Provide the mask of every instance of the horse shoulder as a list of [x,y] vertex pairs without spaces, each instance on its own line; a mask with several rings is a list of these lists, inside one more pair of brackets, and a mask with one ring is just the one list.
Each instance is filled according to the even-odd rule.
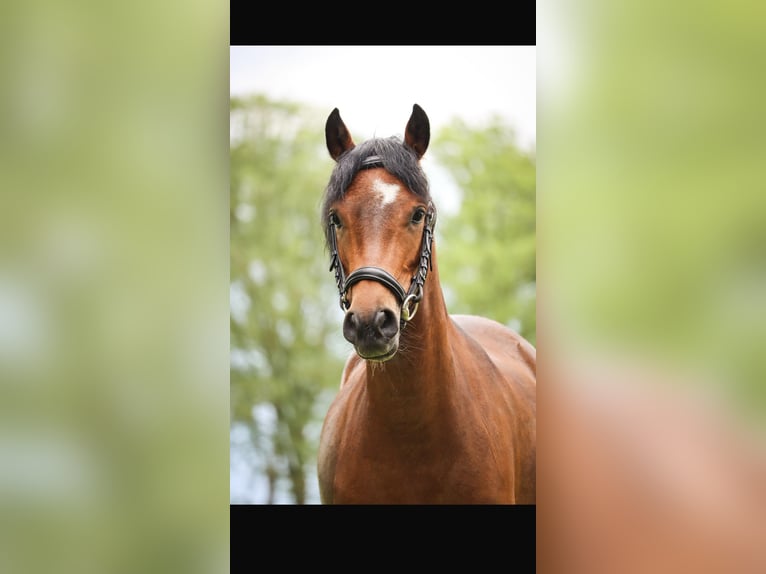
[[533,385],[536,385],[536,349],[525,339],[514,331],[496,321],[483,317],[471,315],[450,315],[455,323],[466,333],[476,340],[484,349],[492,361],[499,366],[510,364],[515,367],[514,371],[521,375]]
[[[511,329],[491,319],[470,315],[453,315],[452,319],[458,326],[463,336],[472,340],[472,346],[484,353],[508,385],[493,388],[502,390],[502,395],[508,400],[522,427],[527,428],[526,434],[533,435],[536,418],[536,350],[527,340]],[[534,438],[530,436],[527,440],[534,442]],[[490,393],[490,386],[485,390]]]
[[[536,349],[519,334],[497,322],[483,317],[466,315],[453,315],[452,319],[467,342],[464,348],[472,348],[487,358],[502,377],[506,385],[481,384],[480,379],[474,380],[466,379],[466,383],[473,386],[471,392],[474,397],[485,396],[485,405],[495,405],[506,404],[513,415],[512,422],[509,426],[516,455],[515,501],[522,503],[535,503],[536,463]],[[488,409],[483,416],[491,416],[486,413],[500,411]],[[498,422],[497,417],[489,423]]]

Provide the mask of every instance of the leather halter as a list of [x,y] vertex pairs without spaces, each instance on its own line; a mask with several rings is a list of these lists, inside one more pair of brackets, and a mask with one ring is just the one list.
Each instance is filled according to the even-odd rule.
[[[410,287],[406,291],[396,279],[387,271],[379,267],[369,266],[360,267],[346,277],[338,252],[335,226],[331,220],[328,224],[328,235],[330,244],[331,258],[330,271],[335,270],[335,277],[339,292],[341,309],[345,311],[349,308],[350,302],[347,298],[347,293],[351,286],[363,280],[377,281],[389,289],[396,297],[401,307],[401,327],[414,318],[423,295],[423,289],[428,271],[432,268],[431,255],[431,248],[434,228],[436,221],[436,211],[433,203],[429,201],[425,217],[425,221],[421,243],[420,262],[417,270],[411,281]],[[382,161],[379,156],[371,156],[362,161],[361,168],[383,167]]]

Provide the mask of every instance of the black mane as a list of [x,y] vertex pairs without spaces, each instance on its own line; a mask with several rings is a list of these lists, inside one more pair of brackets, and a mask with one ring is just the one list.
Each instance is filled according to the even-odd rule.
[[327,234],[329,211],[329,206],[336,201],[343,198],[347,189],[356,175],[362,168],[363,161],[371,156],[379,156],[381,164],[387,171],[400,180],[414,193],[426,202],[430,201],[430,193],[427,179],[419,163],[416,153],[396,137],[392,136],[388,138],[374,138],[358,145],[339,156],[326,188],[321,210],[321,220],[323,228]]

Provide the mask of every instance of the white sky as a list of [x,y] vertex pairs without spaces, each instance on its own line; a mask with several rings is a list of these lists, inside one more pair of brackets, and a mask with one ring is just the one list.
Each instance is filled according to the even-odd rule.
[[290,99],[326,108],[328,114],[337,106],[354,139],[359,142],[373,136],[402,135],[413,104],[417,103],[427,112],[434,132],[457,115],[472,124],[481,122],[495,112],[516,129],[519,145],[525,149],[533,148],[536,141],[536,46],[230,46],[230,91],[233,96],[259,92],[275,98]]

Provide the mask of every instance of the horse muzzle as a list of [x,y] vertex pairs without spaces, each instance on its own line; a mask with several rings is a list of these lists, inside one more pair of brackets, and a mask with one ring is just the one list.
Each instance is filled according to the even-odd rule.
[[358,355],[364,359],[372,361],[384,362],[392,358],[398,350],[399,336],[399,318],[394,310],[384,307],[379,307],[370,312],[366,313],[358,311],[352,308],[347,311],[343,324],[343,333],[346,340],[353,344]]

